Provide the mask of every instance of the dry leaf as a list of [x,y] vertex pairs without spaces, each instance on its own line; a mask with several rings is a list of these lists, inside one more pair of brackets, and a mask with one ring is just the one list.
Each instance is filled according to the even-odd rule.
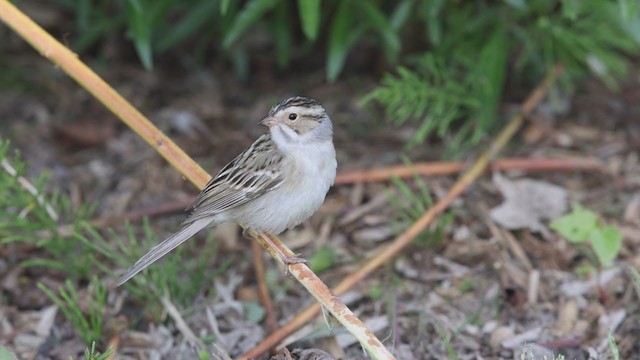
[[490,215],[493,221],[508,229],[518,229],[527,228],[536,232],[540,232],[545,236],[548,231],[540,220],[553,220],[563,215],[568,209],[567,201],[568,197],[567,191],[562,187],[542,181],[527,179],[521,179],[512,181],[495,172],[493,179],[495,184],[505,198],[504,202],[491,210]]

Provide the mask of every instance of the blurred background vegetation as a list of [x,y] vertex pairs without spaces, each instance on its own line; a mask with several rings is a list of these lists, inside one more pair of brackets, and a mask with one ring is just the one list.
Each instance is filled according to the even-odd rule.
[[390,123],[398,125],[411,121],[419,125],[410,146],[422,143],[433,133],[456,147],[475,144],[496,125],[498,105],[506,89],[534,83],[556,62],[562,62],[569,70],[564,87],[588,73],[594,74],[613,88],[617,78],[625,74],[630,57],[638,54],[640,47],[640,16],[638,2],[634,0],[532,0],[475,1],[359,0],[252,0],[248,1],[212,0],[124,0],[120,1],[56,0],[56,5],[65,8],[75,20],[75,29],[65,29],[69,46],[81,54],[106,52],[111,35],[126,32],[142,66],[150,71],[158,59],[180,54],[183,66],[202,65],[212,56],[225,56],[240,81],[250,77],[251,64],[260,59],[273,59],[283,72],[291,68],[293,62],[318,63],[318,53],[324,53],[326,80],[332,82],[343,74],[347,58],[354,52],[372,49],[377,67],[387,70],[378,87],[362,100],[380,104],[386,111]]

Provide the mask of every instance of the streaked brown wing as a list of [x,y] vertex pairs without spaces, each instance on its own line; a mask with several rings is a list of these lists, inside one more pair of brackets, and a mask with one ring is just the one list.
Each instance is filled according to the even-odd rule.
[[270,133],[266,133],[255,141],[251,146],[228,164],[208,183],[195,201],[188,209],[191,213],[184,223],[187,224],[202,218],[208,217],[243,204],[267,192],[275,189],[281,185],[283,180],[282,165],[284,158],[271,139]]

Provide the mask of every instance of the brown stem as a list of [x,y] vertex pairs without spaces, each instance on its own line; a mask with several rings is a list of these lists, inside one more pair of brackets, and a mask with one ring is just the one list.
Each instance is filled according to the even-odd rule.
[[[461,172],[466,168],[467,164],[460,162],[422,162],[408,165],[398,165],[371,169],[347,171],[338,174],[335,181],[335,185],[343,185],[352,183],[386,181],[393,177],[406,178],[416,175],[427,175],[432,176],[441,175],[449,175]],[[496,160],[488,166],[487,171],[521,170],[524,171],[564,171],[587,170],[603,170],[603,164],[595,159],[585,158],[551,159],[508,158]]]
[[270,333],[274,332],[277,328],[277,323],[273,305],[266,281],[265,273],[266,275],[264,260],[262,256],[262,249],[257,241],[251,241],[255,274],[257,283],[258,283],[259,295],[260,300],[266,311],[266,321],[267,327]]
[[[520,112],[512,118],[505,128],[501,131],[491,145],[462,176],[452,187],[447,194],[428,210],[408,229],[398,237],[382,251],[369,260],[361,267],[341,281],[334,289],[334,293],[338,296],[343,294],[365,278],[372,272],[395,256],[430,225],[437,215],[443,211],[475,181],[484,171],[489,163],[508,142],[523,123],[525,118],[539,103],[547,93],[550,86],[562,72],[564,67],[557,65],[547,76],[542,83],[538,85],[525,101]],[[240,359],[249,359],[257,357],[274,347],[286,337],[315,317],[319,312],[321,307],[317,304],[313,304],[301,312],[291,321],[265,339],[255,347],[243,355]]]

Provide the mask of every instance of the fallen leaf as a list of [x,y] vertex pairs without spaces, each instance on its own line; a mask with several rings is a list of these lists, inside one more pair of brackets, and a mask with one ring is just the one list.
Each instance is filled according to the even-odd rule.
[[597,229],[598,216],[591,211],[577,206],[572,213],[555,221],[550,225],[552,229],[556,231],[572,243],[579,243],[588,240],[593,231]]
[[604,266],[609,265],[617,256],[620,250],[622,240],[622,236],[619,230],[615,227],[611,225],[608,225],[603,228],[596,231],[592,231],[591,236],[591,244],[600,262]]
[[553,220],[563,215],[568,210],[568,194],[564,188],[547,182],[529,179],[510,180],[496,172],[493,178],[494,183],[505,198],[504,202],[491,210],[490,215],[494,222],[508,229],[518,229],[527,228],[535,232],[539,232],[546,236],[549,232],[540,220]]

